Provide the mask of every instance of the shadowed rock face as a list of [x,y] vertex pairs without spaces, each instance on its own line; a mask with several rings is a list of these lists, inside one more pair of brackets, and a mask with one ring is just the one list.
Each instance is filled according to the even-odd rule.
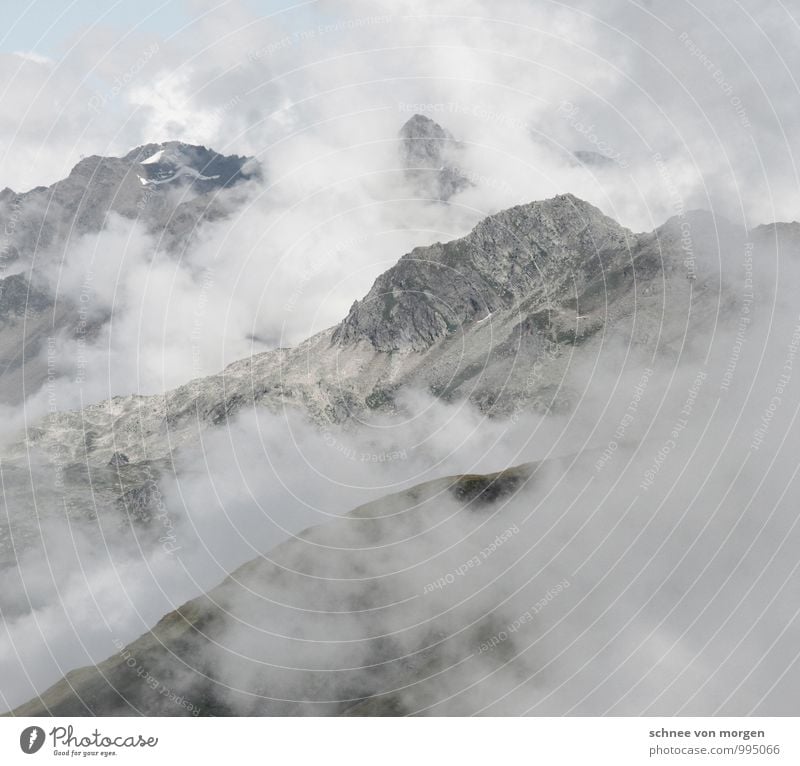
[[612,158],[598,152],[586,150],[577,150],[572,154],[579,164],[596,168],[609,168],[616,166],[616,161]]
[[161,144],[148,144],[133,150],[124,159],[137,163],[144,171],[142,185],[148,187],[167,185],[174,187],[190,186],[194,192],[202,194],[228,187],[245,180],[258,176],[260,172],[256,163],[250,158],[235,155],[225,156],[203,147],[174,142],[168,142]]
[[55,329],[69,327],[71,316],[66,305],[57,306],[49,293],[33,284],[26,275],[19,273],[0,279],[0,403],[17,404],[26,396],[34,393],[47,377],[46,345],[55,333]]
[[346,344],[366,339],[379,351],[423,350],[464,323],[482,319],[497,311],[512,309],[522,298],[559,302],[568,295],[571,281],[584,286],[602,272],[620,266],[629,257],[636,240],[629,231],[601,213],[597,208],[569,194],[553,199],[512,208],[484,220],[465,238],[414,250],[378,279],[366,297],[355,304],[334,335],[334,341]]
[[399,135],[401,139],[400,151],[401,159],[407,178],[420,196],[446,201],[455,194],[472,185],[459,169],[459,157],[463,150],[452,134],[430,118],[417,114],[407,121],[401,129]]
[[14,274],[0,281],[0,324],[5,325],[23,319],[26,313],[40,313],[51,305],[51,301],[46,293],[32,286],[23,274]]

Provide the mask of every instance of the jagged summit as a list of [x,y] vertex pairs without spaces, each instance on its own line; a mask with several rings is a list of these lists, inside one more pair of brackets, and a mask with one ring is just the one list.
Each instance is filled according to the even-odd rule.
[[415,114],[400,128],[399,135],[404,140],[403,148],[409,167],[440,168],[443,154],[447,144],[457,144],[452,134],[429,117],[419,114]]
[[141,167],[140,181],[143,186],[161,185],[165,184],[178,185],[189,183],[198,191],[202,192],[229,186],[258,175],[259,171],[258,165],[251,158],[235,155],[224,156],[203,146],[193,145],[175,141],[170,141],[159,144],[147,144],[134,149],[123,158],[135,163]]
[[464,238],[415,250],[400,259],[397,265],[379,277],[366,297],[353,305],[347,317],[333,334],[333,342],[345,345],[367,339],[377,350],[388,351],[407,348],[421,351],[462,323],[484,318],[499,309],[509,309],[523,298],[547,301],[549,296],[560,295],[565,280],[574,280],[581,285],[589,283],[595,275],[625,255],[634,240],[632,233],[605,215],[597,208],[571,194],[564,194],[551,199],[513,207],[484,219]]
[[[89,194],[92,209],[102,208],[105,195],[113,188],[114,211],[127,216],[137,215],[146,217],[153,207],[141,204],[144,198],[151,200],[156,187],[164,187],[164,191],[178,188],[198,195],[219,190],[260,175],[259,165],[251,158],[235,155],[224,156],[203,146],[197,146],[175,141],[170,141],[159,144],[148,144],[137,147],[121,158],[94,155],[83,158],[75,165],[67,178],[55,185],[65,196],[81,191]],[[71,199],[65,198],[64,202],[71,205]],[[99,225],[99,219],[91,225]]]
[[[102,231],[109,224],[110,214],[137,221],[152,234],[162,252],[178,255],[192,245],[203,222],[225,217],[239,201],[239,195],[227,194],[230,188],[261,175],[257,161],[236,155],[226,156],[201,146],[170,141],[140,146],[122,157],[90,156],[80,159],[67,177],[46,188],[42,186],[18,195],[8,188],[0,192],[0,267],[15,263],[14,271],[30,276],[30,281],[7,277],[0,269],[0,295],[4,290],[8,296],[0,312],[0,403],[13,404],[19,402],[25,389],[34,390],[46,379],[46,365],[41,362],[42,344],[49,335],[73,335],[78,319],[77,307],[71,304],[78,296],[60,295],[57,305],[53,295],[45,302],[39,290],[42,274],[53,267],[52,258],[69,257],[70,241]],[[25,302],[25,322],[19,321],[19,304],[31,289],[37,300]]]
[[[79,412],[57,413],[50,421],[28,428],[28,438],[47,454],[67,454],[105,466],[115,451],[124,451],[133,465],[142,459],[167,458],[176,445],[195,441],[199,430],[223,424],[237,412],[252,405],[272,410],[299,409],[316,422],[341,422],[373,410],[392,411],[400,387],[425,389],[446,400],[468,399],[485,412],[506,414],[521,406],[545,410],[570,407],[570,392],[560,383],[569,354],[551,349],[596,348],[615,334],[644,356],[677,353],[684,342],[688,315],[699,334],[718,321],[719,282],[707,277],[717,266],[720,244],[746,232],[722,226],[719,231],[692,225],[692,252],[687,254],[679,225],[636,235],[572,193],[511,208],[488,217],[463,238],[414,249],[380,277],[337,326],[320,332],[295,348],[268,352],[235,362],[220,373],[184,385],[162,396],[121,398],[112,405],[102,402]],[[82,440],[88,420],[97,434],[88,451]],[[772,238],[753,231],[756,247],[772,246]],[[535,386],[527,380],[526,364],[539,364]],[[23,443],[12,449],[27,454]],[[172,435],[168,443],[164,439],[164,428]],[[626,323],[635,316],[635,328]]]
[[458,192],[469,187],[472,183],[461,173],[459,157],[463,151],[462,145],[454,138],[452,134],[430,118],[420,114],[414,114],[403,126],[399,132],[401,143],[400,151],[402,164],[406,172],[406,176],[421,196],[428,196],[445,201]]

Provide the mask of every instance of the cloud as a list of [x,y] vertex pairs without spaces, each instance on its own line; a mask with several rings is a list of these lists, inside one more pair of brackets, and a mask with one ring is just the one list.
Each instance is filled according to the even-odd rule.
[[[111,217],[105,230],[75,240],[47,279],[79,306],[90,273],[90,312],[103,324],[87,347],[60,336],[59,401],[63,408],[122,394],[162,391],[265,348],[293,344],[337,321],[378,275],[415,246],[459,237],[487,214],[520,202],[572,191],[636,230],[647,230],[692,207],[706,207],[747,224],[796,217],[797,71],[790,19],[768,2],[739,6],[640,8],[627,3],[556,5],[460,3],[437,7],[411,2],[327,4],[262,19],[240,2],[212,10],[171,39],[110,28],[87,31],[57,60],[0,55],[0,132],[10,140],[2,156],[3,185],[23,189],[63,177],[81,154],[121,154],[146,141],[178,138],[261,159],[266,179],[228,202],[229,218],[203,223],[196,244],[181,256],[165,252],[140,223]],[[215,584],[226,572],[292,534],[390,492],[440,475],[502,468],[515,462],[590,448],[609,451],[644,370],[625,366],[629,344],[612,341],[573,370],[575,390],[585,395],[573,416],[490,421],[468,407],[434,402],[422,391],[404,394],[409,417],[366,432],[319,432],[298,419],[246,414],[183,455],[160,483],[181,555],[132,535],[122,518],[52,518],[32,527],[33,546],[4,577],[3,694],[11,706],[72,668],[110,655],[113,639],[131,640],[176,604]],[[657,590],[670,563],[656,548],[666,538],[675,557],[688,551],[690,567],[663,583],[669,598],[625,647],[637,653],[633,675],[618,650],[581,688],[584,699],[551,686],[540,710],[583,709],[607,667],[621,668],[619,685],[600,699],[611,709],[615,695],[638,712],[656,700],[633,683],[643,667],[663,686],[667,709],[693,709],[692,686],[667,686],[696,661],[708,680],[717,666],[703,641],[683,641],[681,623],[663,622],[690,592],[689,618],[710,613],[704,627],[746,637],[746,609],[752,583],[762,599],[794,574],[782,554],[766,580],[754,579],[794,533],[781,491],[792,491],[793,468],[783,448],[796,408],[795,377],[782,384],[797,322],[791,240],[776,259],[755,264],[759,314],[746,327],[714,325],[714,277],[726,280],[738,310],[745,276],[743,250],[731,247],[709,268],[708,330],[668,349],[634,421],[623,426],[625,441],[643,440],[630,464],[619,444],[602,465],[572,476],[578,489],[592,474],[604,489],[621,480],[610,518],[626,536],[653,520],[655,531],[602,593],[604,610],[633,584],[625,615],[650,602],[637,579]],[[396,131],[415,111],[431,115],[465,144],[463,173],[475,183],[444,205],[416,197],[403,180]],[[689,424],[672,436],[704,362],[710,366]],[[612,164],[583,167],[573,159],[575,150],[600,151]],[[484,699],[503,712],[510,683],[488,687]],[[15,419],[47,411],[47,391],[41,390]],[[621,550],[611,547],[588,571],[599,580]],[[599,524],[596,538],[574,552],[576,567],[612,527]],[[760,618],[758,647],[733,654],[754,663],[769,631]],[[641,514],[624,516],[622,500],[639,491]],[[595,637],[602,646],[618,625],[605,622]],[[708,549],[719,555],[708,575],[703,574]],[[576,512],[592,513],[595,496],[576,505]],[[675,315],[668,331],[686,330]],[[476,600],[474,617],[492,604]],[[32,496],[15,506],[29,514]],[[567,621],[575,636],[587,624]],[[706,577],[696,590],[689,573]],[[758,556],[744,556],[755,538]],[[737,568],[746,560],[750,579]]]
[[[83,31],[57,62],[33,62],[5,56],[4,133],[14,137],[4,167],[9,184],[22,188],[61,176],[79,153],[122,153],[141,142],[174,138],[208,144],[219,151],[255,154],[269,170],[266,183],[232,219],[204,227],[201,246],[187,254],[177,270],[158,262],[138,274],[128,270],[117,303],[116,328],[107,344],[116,360],[139,358],[146,368],[125,371],[106,393],[162,390],[262,348],[293,344],[338,320],[379,274],[413,246],[458,237],[490,212],[569,190],[635,230],[649,230],[680,210],[707,207],[745,223],[795,217],[798,184],[794,171],[793,49],[786,44],[784,19],[766,3],[751,9],[759,42],[747,13],[710,9],[705,16],[684,6],[649,11],[624,4],[559,6],[508,5],[502,13],[482,2],[441,7],[434,16],[415,1],[380,5],[352,2],[259,15],[242,2],[196,9],[197,19],[182,32],[166,40],[138,29],[127,32],[109,25]],[[475,182],[445,206],[413,201],[413,191],[401,182],[396,132],[414,110],[430,114],[467,146],[461,171]],[[202,296],[206,314],[194,355],[186,353],[191,316]],[[63,261],[65,285],[81,282],[82,255],[68,252]],[[616,161],[598,167],[575,162],[574,150],[597,150]],[[129,243],[134,252],[151,245],[135,231]],[[213,290],[199,275],[213,269]],[[158,321],[177,341],[163,338]]]

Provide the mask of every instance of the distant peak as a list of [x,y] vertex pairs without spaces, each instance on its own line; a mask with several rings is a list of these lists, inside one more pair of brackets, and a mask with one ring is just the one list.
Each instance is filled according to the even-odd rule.
[[407,120],[403,127],[405,128],[420,125],[436,125],[438,124],[431,118],[425,115],[415,113],[412,117]]
[[232,185],[248,178],[260,175],[258,163],[251,158],[237,155],[223,155],[202,145],[195,145],[173,140],[160,143],[151,143],[136,147],[122,159],[139,164],[144,175],[139,175],[143,185],[157,185],[190,182],[204,190]]
[[402,140],[400,148],[401,161],[406,170],[406,176],[420,196],[444,201],[472,184],[460,171],[463,147],[452,134],[430,118],[420,114],[415,114],[400,128],[399,135]]
[[420,114],[414,114],[411,118],[406,121],[400,130],[401,137],[406,138],[424,138],[454,140],[452,134],[431,118]]
[[139,146],[135,148],[125,155],[123,159],[138,162],[144,162],[159,152],[172,157],[179,157],[183,155],[192,155],[196,154],[213,155],[218,154],[202,145],[194,145],[172,140],[159,143],[150,143]]

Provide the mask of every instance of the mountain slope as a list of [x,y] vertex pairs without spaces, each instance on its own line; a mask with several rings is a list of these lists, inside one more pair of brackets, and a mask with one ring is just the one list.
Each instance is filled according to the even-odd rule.
[[[414,407],[414,391],[457,405],[469,403],[467,422],[477,410],[483,434],[494,429],[481,416],[498,417],[498,429],[511,431],[521,415],[532,410],[566,416],[519,422],[543,454],[553,446],[546,435],[574,421],[582,444],[596,444],[620,431],[627,440],[637,436],[624,415],[633,384],[645,370],[656,369],[646,391],[667,413],[664,440],[644,445],[636,466],[625,464],[624,452],[606,449],[599,469],[588,452],[579,457],[576,472],[569,466],[552,462],[555,480],[563,476],[566,490],[582,491],[587,473],[594,474],[594,488],[584,497],[565,497],[536,514],[562,513],[575,502],[574,535],[597,513],[596,501],[619,474],[603,467],[609,463],[640,477],[660,472],[661,497],[648,485],[647,502],[622,524],[620,514],[631,505],[631,482],[622,483],[623,495],[606,500],[603,518],[621,533],[624,547],[646,522],[654,525],[651,541],[656,548],[672,536],[671,509],[700,508],[724,509],[705,525],[702,514],[689,520],[703,525],[680,536],[664,555],[683,560],[687,542],[709,534],[708,545],[728,539],[729,525],[747,517],[748,485],[728,496],[732,479],[705,485],[706,473],[691,481],[676,473],[685,466],[707,466],[735,453],[734,443],[746,449],[760,412],[751,406],[736,412],[736,422],[745,435],[708,444],[703,433],[680,436],[666,468],[652,461],[669,438],[681,409],[692,409],[697,387],[738,363],[730,374],[749,382],[752,370],[765,370],[755,329],[745,329],[747,363],[738,356],[743,315],[755,317],[758,309],[770,330],[770,354],[782,361],[787,353],[782,340],[794,337],[794,307],[787,283],[775,297],[791,305],[777,315],[766,298],[751,308],[741,278],[745,271],[721,267],[722,258],[735,265],[767,264],[776,247],[788,253],[782,268],[790,274],[798,240],[796,224],[774,225],[747,231],[703,212],[685,213],[647,234],[632,234],[588,204],[567,194],[493,215],[460,240],[415,250],[377,280],[366,298],[357,302],[343,321],[292,349],[282,349],[241,360],[217,375],[191,382],[160,397],[121,397],[74,412],[53,413],[27,429],[26,439],[7,450],[2,462],[7,523],[0,525],[1,559],[11,573],[20,555],[38,556],[42,523],[64,524],[65,513],[72,534],[80,524],[89,545],[105,543],[105,529],[125,526],[125,546],[142,551],[159,551],[159,536],[173,513],[207,512],[206,506],[190,510],[179,505],[164,512],[158,487],[161,476],[175,478],[187,461],[195,471],[211,470],[206,449],[211,442],[227,441],[237,465],[241,449],[248,461],[268,448],[259,441],[248,441],[236,417],[249,411],[291,413],[311,419],[335,444],[346,428],[355,437],[368,439],[390,422],[411,422],[412,439],[434,437],[442,422],[426,414],[438,408],[425,402]],[[441,697],[433,692],[408,700],[380,692],[430,668],[442,668],[442,657],[425,653],[432,642],[428,632],[400,644],[401,656],[420,656],[422,662],[389,662],[390,672],[353,672],[342,685],[328,686],[327,677],[313,677],[311,693],[306,690],[307,677],[271,676],[262,682],[272,689],[288,688],[282,699],[314,699],[309,705],[297,702],[264,707],[249,694],[227,698],[201,684],[193,695],[216,711],[309,712],[330,691],[329,712],[361,711],[416,710]],[[354,547],[336,537],[346,525],[320,528],[312,553],[290,546],[287,562],[256,577],[288,589],[268,598],[281,604],[309,590],[285,573],[306,566],[332,566],[331,572],[350,572],[345,579],[362,578],[357,559],[337,549]],[[387,593],[378,586],[368,592],[384,600],[363,605],[366,595],[360,590],[340,594],[345,606],[331,611],[363,614],[367,623],[342,628],[343,655],[336,655],[347,668],[363,668],[388,655],[375,635],[376,653],[347,654],[349,630],[382,630],[381,603],[403,602],[409,584]],[[149,656],[169,688],[200,683],[192,670],[187,680],[146,636],[136,650]],[[177,648],[197,649],[204,663],[208,646],[203,635],[183,632],[181,615],[168,619],[164,641],[176,634]],[[716,413],[739,403],[738,394],[709,385],[707,398],[697,411]],[[494,618],[457,649],[455,661],[474,654],[474,640],[497,633],[515,614],[502,612],[500,628]],[[390,540],[407,529],[389,523],[396,515],[380,503],[374,508],[389,526],[375,526],[369,541]],[[460,498],[441,492],[425,511],[435,524],[461,503]],[[336,603],[337,593],[317,589],[325,570],[315,570],[309,597],[314,609],[324,611],[316,597]],[[747,470],[730,476],[758,483],[772,467],[751,456]],[[763,298],[771,293],[769,268],[754,269],[751,288]],[[421,590],[470,558],[467,554],[426,574],[427,581],[413,586]],[[735,567],[745,554],[740,545],[753,538],[738,536],[720,561]],[[540,709],[557,712],[579,706],[580,698],[555,700],[545,695]],[[470,529],[433,538],[428,551],[447,550]],[[617,559],[609,558],[587,570],[588,583],[597,583]],[[583,556],[610,531],[601,525],[576,551]],[[647,638],[655,623],[642,623],[639,638],[652,652],[650,663],[662,654]],[[120,709],[102,690],[95,671],[85,671],[96,678],[89,682],[103,704]],[[513,535],[530,548],[548,531],[533,524],[529,537]],[[416,507],[418,495],[408,493],[398,507],[402,519]],[[661,591],[662,566],[644,583],[651,593]],[[634,568],[608,592],[610,597],[631,582],[639,570]],[[498,606],[496,599],[467,622],[476,625]],[[527,495],[517,510],[525,517],[539,501]],[[690,555],[699,568],[708,565],[704,545]],[[233,678],[249,679],[251,668],[232,663]],[[426,547],[398,550],[397,566]],[[298,640],[275,650],[289,663]],[[697,500],[698,490],[717,491],[721,487],[726,496]],[[687,594],[690,580],[673,582],[670,593]],[[669,671],[678,674],[689,662],[680,653]],[[637,665],[626,678],[634,688],[644,669]],[[260,619],[282,623],[290,616],[265,612]],[[215,618],[210,622],[226,636],[232,626]],[[670,713],[679,706],[675,698],[657,709]],[[653,687],[647,685],[635,699],[652,699]],[[243,606],[245,613],[260,614],[260,602]],[[158,710],[162,694],[157,701],[141,701],[146,710]],[[662,647],[675,644],[674,635],[658,636]],[[782,691],[770,709],[786,710]],[[498,533],[522,520],[512,513]],[[642,428],[658,423],[639,411]],[[297,661],[314,664],[317,648]],[[555,653],[572,639],[562,634]],[[687,418],[686,429],[706,423]],[[456,687],[469,676],[454,674]],[[739,587],[751,585],[740,571]],[[200,609],[204,620],[218,612]],[[416,528],[412,526],[409,538],[418,541]],[[331,548],[330,561],[318,553]],[[519,699],[507,709],[523,709]],[[572,626],[582,635],[586,623]],[[669,392],[671,404],[658,399]],[[621,710],[636,709],[629,700]],[[462,408],[448,408],[447,418]],[[541,583],[544,594],[553,583]],[[118,659],[109,670],[120,671]],[[693,451],[682,460],[680,450]],[[746,710],[743,702],[730,710]],[[511,507],[501,500],[503,514]],[[469,706],[445,709],[471,711]],[[757,570],[763,561],[749,562]],[[602,705],[614,702],[604,695]]]
[[[448,528],[467,528],[491,518],[492,504],[508,499],[535,473],[535,466],[523,466],[491,477],[466,476],[436,480],[361,508],[331,525],[308,530],[262,558],[244,565],[215,589],[164,617],[153,630],[97,667],[74,671],[36,700],[13,711],[15,715],[155,714],[186,715],[197,709],[202,715],[259,714],[334,714],[344,712],[385,684],[397,684],[407,675],[436,664],[441,640],[435,625],[416,625],[423,582],[397,600],[390,594],[400,583],[404,589],[421,575],[392,574],[397,560],[406,555],[412,538],[422,557],[431,544],[426,537],[441,538],[439,525],[454,513]],[[260,641],[277,653],[238,693],[229,682],[249,665],[227,668],[219,678],[210,666],[217,662],[205,649],[227,643],[239,622],[249,636],[239,635],[233,641]],[[168,693],[141,683],[138,666],[163,682]],[[396,635],[381,637],[383,621],[409,624]],[[491,620],[468,632],[476,640],[488,630]],[[284,662],[278,657],[299,650],[302,662]],[[416,640],[430,646],[411,647]],[[177,696],[188,704],[174,704]]]
[[[588,391],[599,402],[611,396],[624,366],[645,368],[660,360],[668,365],[695,344],[710,342],[739,323],[738,288],[713,278],[720,252],[739,249],[746,232],[701,212],[670,221],[652,233],[634,235],[585,202],[565,195],[491,215],[463,239],[416,249],[378,279],[369,294],[337,325],[290,349],[279,349],[236,362],[219,374],[188,383],[164,395],[118,397],[75,411],[55,412],[28,426],[24,440],[5,448],[3,461],[8,497],[17,497],[0,529],[0,560],[12,564],[28,539],[36,541],[36,520],[25,510],[36,505],[39,517],[61,519],[65,505],[95,531],[94,513],[110,524],[123,524],[144,535],[160,499],[151,489],[164,476],[173,476],[176,455],[200,450],[192,460],[202,459],[204,432],[226,427],[242,412],[299,413],[322,428],[357,427],[395,415],[401,419],[413,414],[406,399],[415,390],[451,403],[469,402],[488,416],[516,420],[523,412],[571,413]],[[689,220],[694,236],[691,263],[682,245],[683,225]],[[35,496],[27,467],[33,459],[41,476]],[[750,235],[764,249],[772,238],[770,229]],[[12,542],[11,527],[28,530],[27,537],[18,532],[16,553]]]
[[[741,518],[742,504],[734,494],[713,516],[697,511],[676,534],[676,512],[697,489],[694,485],[677,498],[667,485],[637,504],[637,488],[619,481],[618,470],[597,475],[590,493],[584,490],[598,453],[585,452],[484,476],[459,476],[433,481],[368,504],[329,524],[312,528],[237,569],[219,586],[173,611],[133,644],[108,646],[111,657],[97,666],[75,670],[36,699],[15,709],[14,715],[322,715],[619,714],[745,714],[757,704],[765,715],[797,712],[793,690],[798,670],[775,663],[760,676],[767,692],[739,681],[777,637],[796,642],[798,630],[788,614],[753,623],[751,612],[733,615],[729,601],[747,590],[768,595],[784,583],[785,555],[776,571],[754,585],[752,576],[771,556],[769,549],[753,550],[748,535],[738,536],[709,569],[708,552],[718,534]],[[632,450],[622,449],[617,457],[638,473],[647,463]],[[733,645],[729,638],[746,629],[751,640]],[[735,670],[719,674],[721,657]],[[768,537],[777,545],[782,532]]]
[[[162,396],[121,396],[76,412],[54,413],[28,431],[27,445],[48,454],[57,452],[102,465],[119,449],[132,461],[162,458],[181,444],[196,443],[199,431],[223,424],[241,409],[259,405],[279,413],[285,408],[302,411],[318,423],[335,423],[403,409],[395,394],[412,387],[449,400],[469,400],[491,415],[507,415],[521,409],[569,409],[577,382],[568,375],[577,358],[594,358],[612,342],[628,347],[630,358],[641,362],[678,353],[688,334],[700,338],[735,310],[727,286],[713,280],[719,249],[738,246],[746,232],[702,213],[690,214],[697,234],[691,270],[687,267],[678,222],[672,221],[649,234],[634,235],[585,202],[565,195],[491,215],[463,239],[414,250],[378,279],[367,297],[355,304],[340,325],[324,331],[292,349],[280,349],[234,363],[219,374],[191,382]],[[87,428],[95,435],[87,446],[83,437]],[[8,454],[23,454],[27,447],[22,444]]]

